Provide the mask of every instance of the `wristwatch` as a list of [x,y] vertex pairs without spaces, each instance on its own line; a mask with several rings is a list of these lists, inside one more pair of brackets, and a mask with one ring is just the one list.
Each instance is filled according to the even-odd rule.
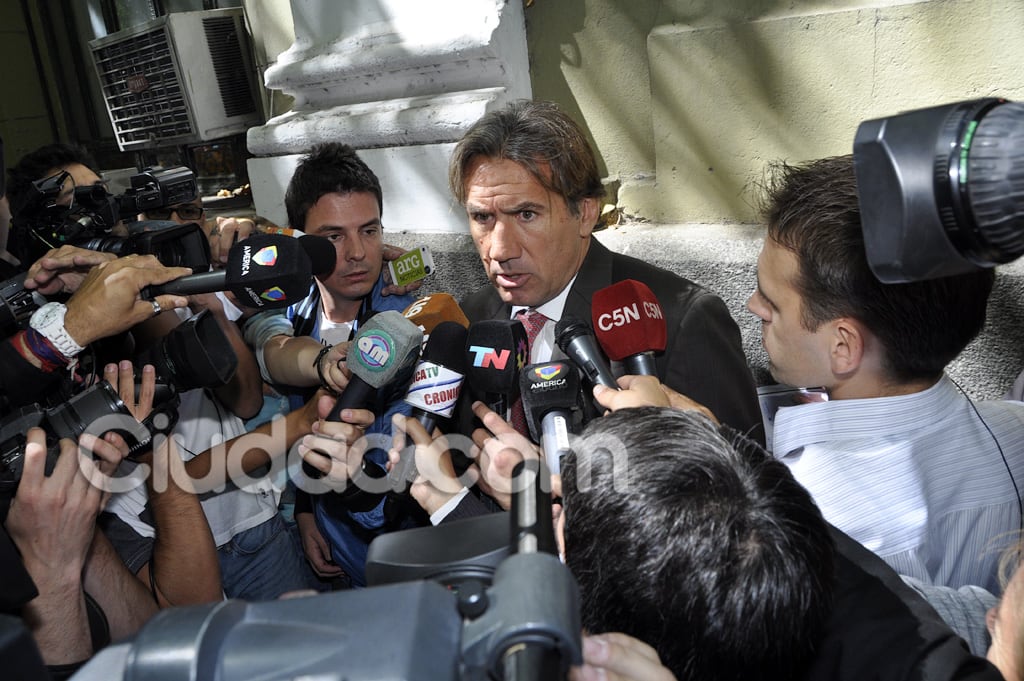
[[67,309],[63,303],[52,302],[44,304],[31,315],[29,326],[48,339],[61,354],[70,359],[81,353],[85,349],[75,341],[65,329],[64,322]]

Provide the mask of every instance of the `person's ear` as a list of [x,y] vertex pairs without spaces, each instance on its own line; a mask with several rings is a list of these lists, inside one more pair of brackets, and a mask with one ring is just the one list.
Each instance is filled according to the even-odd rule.
[[844,317],[831,321],[830,350],[831,371],[838,376],[848,375],[858,370],[863,362],[866,348],[866,331],[858,321]]
[[579,201],[580,221],[579,237],[586,238],[591,235],[599,217],[600,205],[599,199],[595,197],[588,197]]

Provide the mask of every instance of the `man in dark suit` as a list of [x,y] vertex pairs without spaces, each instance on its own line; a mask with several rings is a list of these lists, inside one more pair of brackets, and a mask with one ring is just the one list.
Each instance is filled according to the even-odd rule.
[[475,292],[461,302],[469,321],[513,318],[522,311],[543,313],[539,334],[532,344],[530,362],[538,363],[562,356],[554,341],[555,323],[565,315],[591,320],[591,300],[596,291],[628,278],[641,281],[653,290],[665,315],[669,335],[666,350],[656,356],[657,375],[663,383],[707,406],[723,422],[762,441],[764,433],[753,380],[742,350],[739,330],[721,299],[697,284],[632,257],[611,252],[592,237],[604,193],[594,153],[578,125],[550,102],[517,101],[480,119],[459,142],[450,161],[449,180],[452,193],[466,209],[472,234],[491,285]]

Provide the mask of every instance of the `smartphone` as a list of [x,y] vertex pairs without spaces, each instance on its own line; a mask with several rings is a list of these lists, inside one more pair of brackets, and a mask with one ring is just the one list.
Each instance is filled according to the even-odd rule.
[[423,279],[434,271],[434,262],[429,248],[425,246],[420,247],[410,250],[395,259],[386,263],[385,277],[386,283],[404,286]]

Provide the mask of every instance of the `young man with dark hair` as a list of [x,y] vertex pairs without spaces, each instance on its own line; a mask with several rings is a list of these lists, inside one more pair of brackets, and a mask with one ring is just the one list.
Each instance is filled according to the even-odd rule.
[[[263,312],[253,316],[245,326],[246,341],[255,348],[266,380],[292,396],[292,408],[298,408],[320,386],[342,389],[348,381],[342,370],[349,340],[371,313],[405,309],[414,299],[408,295],[385,295],[386,285],[382,273],[385,248],[382,238],[382,192],[378,178],[349,145],[337,143],[319,144],[300,160],[286,191],[285,202],[290,227],[327,238],[335,246],[337,261],[334,271],[327,277],[316,279],[308,297],[287,309],[286,313]],[[333,578],[345,573],[353,585],[363,586],[367,545],[375,534],[411,523],[411,513],[403,511],[385,517],[384,501],[368,509],[347,509],[340,495],[329,493],[316,497],[309,509],[300,494],[296,504],[296,517],[307,558],[320,577]],[[411,407],[404,404],[404,386],[395,389],[378,391],[375,404],[368,408],[378,416],[366,433],[390,435],[392,413],[411,413]],[[383,450],[373,449],[367,456],[384,466],[387,456]],[[421,513],[411,501],[409,512]]]
[[833,546],[826,523],[810,497],[784,465],[772,459],[757,443],[723,430],[695,411],[647,407],[621,410],[592,422],[563,461],[562,478],[565,558],[580,587],[582,625],[592,633],[620,631],[655,646],[661,661],[680,679],[799,679],[812,657],[829,616],[834,575]]
[[758,262],[758,285],[747,306],[762,320],[762,335],[775,379],[796,386],[825,386],[830,401],[782,408],[774,420],[774,453],[812,494],[828,520],[887,561],[898,572],[929,583],[957,587],[973,583],[995,591],[999,536],[1021,527],[1019,481],[1024,479],[1024,404],[992,401],[975,404],[943,373],[945,368],[982,329],[994,277],[992,270],[905,284],[882,284],[873,276],[866,258],[852,158],[844,155],[797,166],[780,166],[767,191],[765,214],[769,229]]

